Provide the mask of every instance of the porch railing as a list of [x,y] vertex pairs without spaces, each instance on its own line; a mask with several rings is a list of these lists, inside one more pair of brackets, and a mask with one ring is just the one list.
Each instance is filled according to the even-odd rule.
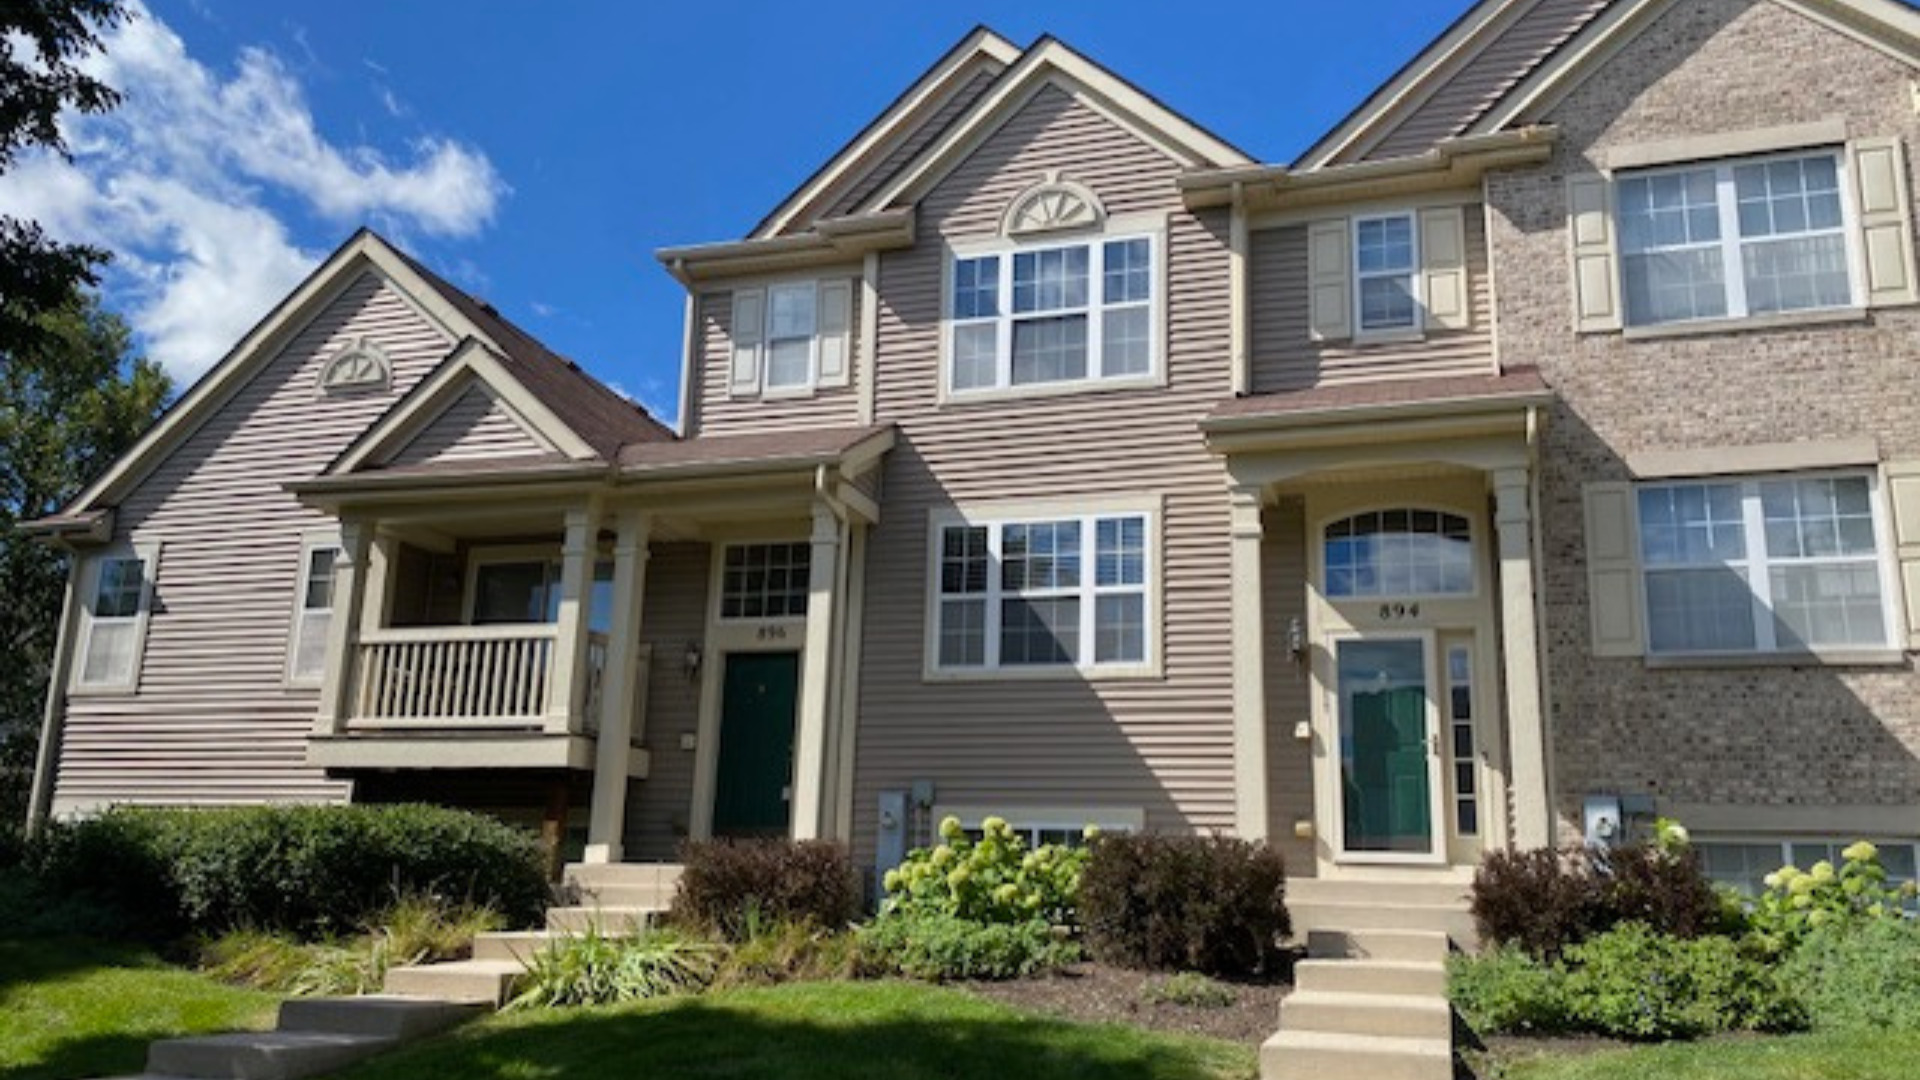
[[[364,635],[359,645],[353,715],[348,726],[356,728],[535,728],[544,726],[550,711],[558,628],[552,625],[518,624],[474,627],[463,626],[386,629]],[[597,633],[588,640],[588,718],[592,716],[607,649]],[[572,717],[568,729],[578,732],[586,729],[586,717]]]

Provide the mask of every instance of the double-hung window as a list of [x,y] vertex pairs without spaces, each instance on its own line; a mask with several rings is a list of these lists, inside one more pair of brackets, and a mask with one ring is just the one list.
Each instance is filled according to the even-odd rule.
[[772,286],[768,290],[767,357],[764,387],[771,391],[801,389],[813,383],[817,299],[814,282]]
[[1354,218],[1356,324],[1362,334],[1417,330],[1422,324],[1420,300],[1418,296],[1419,264],[1414,216],[1410,213]]
[[1890,593],[1878,522],[1876,482],[1872,473],[1849,472],[1642,485],[1637,494],[1640,550],[1650,649],[1653,654],[1788,653],[1892,647],[1892,619],[1887,601]]
[[989,521],[955,521],[938,525],[933,668],[952,672],[1058,668],[1103,669],[1141,668],[1150,661],[1151,633],[1149,516],[1143,513],[1097,514]]
[[1621,174],[1616,195],[1627,325],[1640,326],[1846,307],[1858,303],[1850,270],[1843,169],[1836,151],[1817,152]]
[[789,281],[736,289],[731,293],[728,329],[731,350],[726,359],[728,396],[736,398],[805,396],[819,389],[848,386],[852,355],[853,279],[833,277],[816,280]]
[[132,691],[137,685],[147,621],[151,606],[154,569],[157,563],[158,547],[143,545],[94,557],[88,561],[81,583],[80,631],[73,688],[83,691]]
[[1152,236],[1136,236],[1052,246],[1031,246],[954,260],[951,277],[948,386],[955,393],[996,389],[1141,378],[1156,371],[1157,243]]
[[303,546],[300,578],[296,591],[288,664],[288,681],[299,684],[316,682],[323,677],[334,604],[334,572],[339,550],[337,539],[328,538],[311,540]]

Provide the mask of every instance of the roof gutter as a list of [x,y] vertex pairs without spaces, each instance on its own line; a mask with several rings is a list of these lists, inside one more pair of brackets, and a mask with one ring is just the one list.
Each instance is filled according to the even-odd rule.
[[48,545],[63,547],[105,544],[112,539],[114,528],[114,512],[110,507],[71,513],[62,513],[39,519],[19,523],[16,527],[18,532]]
[[1448,417],[1525,409],[1530,427],[1537,410],[1552,403],[1554,395],[1550,388],[1503,394],[1460,395],[1455,397],[1328,407],[1296,412],[1251,413],[1205,418],[1198,425],[1206,435],[1300,429],[1377,420]]
[[1473,182],[1490,169],[1538,164],[1548,160],[1559,133],[1552,126],[1532,126],[1509,131],[1445,139],[1418,155],[1298,171],[1277,164],[1191,171],[1176,181],[1186,206],[1194,210],[1231,206],[1239,189],[1251,209],[1278,209],[1297,204],[1340,201],[1370,194],[1372,189],[1404,190],[1411,188],[1455,186]]
[[915,212],[910,207],[818,220],[810,231],[792,235],[659,249],[654,255],[681,283],[691,286],[700,281],[748,273],[781,271],[842,262],[876,251],[897,250],[912,246],[915,232]]

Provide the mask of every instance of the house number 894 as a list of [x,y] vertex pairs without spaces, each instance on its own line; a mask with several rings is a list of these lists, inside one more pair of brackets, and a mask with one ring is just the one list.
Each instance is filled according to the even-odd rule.
[[1380,605],[1378,614],[1380,619],[1384,621],[1400,620],[1419,617],[1421,606],[1417,603],[1384,603]]
[[762,641],[777,640],[785,640],[788,635],[786,627],[776,625],[760,626],[757,631],[757,638]]

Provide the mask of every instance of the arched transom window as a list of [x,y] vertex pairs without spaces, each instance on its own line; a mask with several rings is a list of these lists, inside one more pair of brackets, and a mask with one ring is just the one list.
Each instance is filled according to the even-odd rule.
[[1360,513],[1328,525],[1325,535],[1325,592],[1328,597],[1440,596],[1472,593],[1474,586],[1471,528],[1466,517],[1439,511],[1401,508]]

